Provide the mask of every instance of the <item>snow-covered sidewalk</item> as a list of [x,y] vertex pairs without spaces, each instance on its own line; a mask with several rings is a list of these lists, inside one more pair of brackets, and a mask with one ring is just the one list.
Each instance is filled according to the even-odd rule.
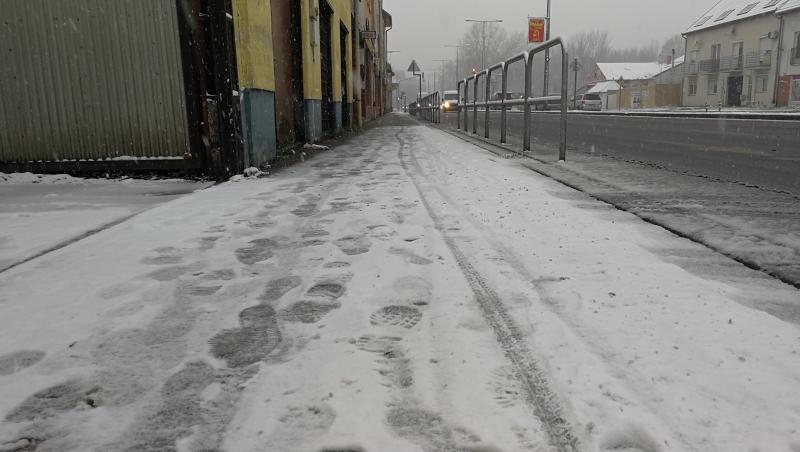
[[0,173],[0,271],[36,256],[48,250],[74,241],[89,233],[117,223],[153,206],[212,185],[208,182],[198,182],[174,179],[89,179],[72,177],[67,175],[43,175],[27,173]]
[[[797,324],[752,307],[764,302],[800,300],[798,290],[762,277],[726,278],[725,283],[692,273],[691,268],[720,259],[714,253],[527,170],[515,160],[504,160],[446,134],[394,114],[362,135],[270,178],[228,183],[168,202],[85,239],[0,274],[0,451],[39,447],[43,450],[422,451],[465,450],[600,451],[800,451],[800,334]],[[690,258],[692,265],[675,265],[675,256]]]

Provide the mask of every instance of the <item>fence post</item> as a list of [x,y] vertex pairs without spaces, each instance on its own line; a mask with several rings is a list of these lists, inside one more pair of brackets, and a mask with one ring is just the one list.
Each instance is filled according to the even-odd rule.
[[560,141],[559,146],[559,161],[565,161],[566,157],[567,137],[567,117],[568,95],[568,73],[569,69],[568,64],[568,55],[562,41],[561,45],[562,57],[562,72],[561,95]]
[[501,106],[501,122],[500,143],[505,145],[507,137],[506,127],[507,123],[505,100],[507,96],[507,88],[508,68],[509,64],[508,63],[509,59],[503,67],[502,80],[502,88],[501,88],[503,99],[503,103]]
[[488,104],[491,96],[491,77],[492,71],[487,68],[486,70],[485,93],[484,101],[486,104],[484,108],[484,138],[490,138],[489,127],[489,121],[490,123],[489,114],[490,108]]
[[473,128],[472,133],[477,135],[478,106],[477,103],[478,97],[478,93],[479,81],[481,73],[475,75],[474,97],[473,102]]
[[464,84],[463,80],[457,82],[458,102],[457,113],[457,130],[461,130],[461,111],[463,98],[462,93],[462,89]]
[[529,99],[531,95],[533,57],[535,50],[531,50],[526,61],[525,72],[524,97],[525,98],[524,107],[523,148],[523,152],[529,152],[531,148],[531,115]]
[[464,132],[469,132],[469,106],[468,108],[469,102],[469,82],[472,77],[468,77],[464,79],[464,104],[462,107],[464,111]]

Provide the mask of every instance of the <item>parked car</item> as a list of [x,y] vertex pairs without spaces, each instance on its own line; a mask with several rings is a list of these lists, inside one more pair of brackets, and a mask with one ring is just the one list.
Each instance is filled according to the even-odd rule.
[[457,111],[459,103],[459,91],[454,90],[443,91],[443,95],[441,107],[442,111],[445,112]]
[[595,111],[602,111],[602,102],[599,93],[589,93],[587,94],[582,94],[578,95],[576,103],[576,108],[580,110]]

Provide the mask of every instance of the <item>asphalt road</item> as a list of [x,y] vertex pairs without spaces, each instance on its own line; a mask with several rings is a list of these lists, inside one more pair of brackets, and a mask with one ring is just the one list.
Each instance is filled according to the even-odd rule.
[[[570,114],[568,126],[568,145],[571,151],[601,154],[625,160],[644,162],[695,175],[699,175],[796,194],[800,194],[800,121],[792,120],[713,119],[676,117],[644,117],[605,115]],[[558,115],[551,113],[533,113],[533,142],[543,144],[554,144],[558,142]],[[523,116],[521,112],[509,112],[508,117],[508,143],[521,144],[522,136]],[[500,112],[490,112],[490,137],[499,141],[500,129]],[[457,119],[455,113],[441,115],[443,125],[455,128]],[[478,113],[478,135],[483,136],[483,112]]]

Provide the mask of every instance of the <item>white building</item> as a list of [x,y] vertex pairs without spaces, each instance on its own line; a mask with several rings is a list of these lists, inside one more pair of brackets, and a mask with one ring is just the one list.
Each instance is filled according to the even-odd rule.
[[778,63],[778,54],[781,21],[775,12],[786,4],[788,0],[721,0],[694,22],[683,34],[686,39],[687,68],[683,88],[683,104],[690,106],[712,105],[770,107],[775,105],[775,91]]
[[[597,63],[586,79],[590,83],[596,83],[594,88],[602,89],[605,94],[600,97],[604,102],[604,109],[611,109],[620,107],[625,109],[652,108],[678,106],[681,100],[681,83],[683,71],[684,57],[675,58],[674,63],[643,62],[635,63]],[[621,97],[619,87],[618,83],[622,83]],[[607,81],[615,84],[601,84]],[[598,94],[597,90],[589,91]]]
[[777,60],[778,68],[778,81],[776,89],[776,105],[781,106],[800,107],[800,0],[789,0],[779,6],[776,13],[780,21],[780,52]]

